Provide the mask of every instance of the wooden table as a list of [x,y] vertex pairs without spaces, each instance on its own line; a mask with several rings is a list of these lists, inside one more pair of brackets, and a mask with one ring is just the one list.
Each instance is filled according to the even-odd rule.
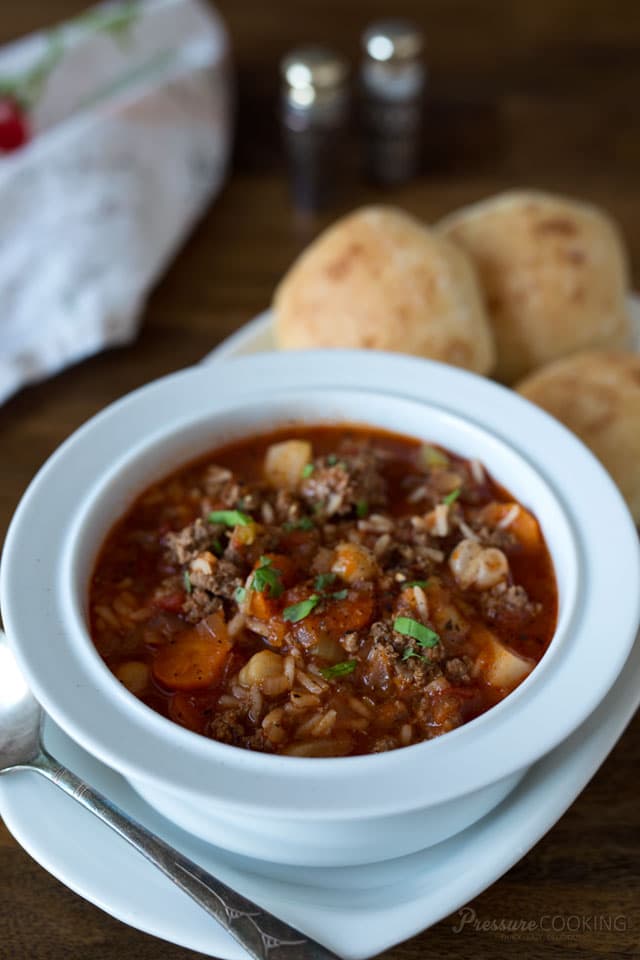
[[[218,3],[230,27],[239,74],[239,127],[233,170],[227,186],[150,297],[136,344],[97,356],[43,384],[25,390],[0,408],[0,539],[25,486],[48,455],[82,422],[123,393],[167,372],[192,363],[268,304],[274,285],[296,253],[328,218],[303,223],[292,213],[287,199],[275,122],[276,60],[297,42],[324,41],[355,57],[358,33],[367,20],[395,11],[414,16],[427,32],[431,82],[427,160],[424,176],[405,187],[385,193],[357,184],[348,205],[370,200],[399,203],[429,221],[460,204],[513,185],[532,185],[584,196],[609,209],[625,230],[637,284],[640,279],[640,127],[637,120],[640,91],[640,7],[635,0],[508,0],[405,0],[399,5],[373,0],[341,3],[313,0],[222,0]],[[543,841],[510,872],[471,904],[480,920],[624,916],[626,930],[599,931],[594,922],[568,940],[565,933],[529,938],[470,930],[454,933],[455,916],[388,953],[389,957],[507,958],[516,950],[521,958],[636,958],[640,956],[640,779],[640,723],[636,719],[588,788]],[[197,955],[128,928],[77,897],[32,862],[0,824],[0,960],[186,960]],[[0,11],[0,42],[80,11],[83,0],[23,0]]]

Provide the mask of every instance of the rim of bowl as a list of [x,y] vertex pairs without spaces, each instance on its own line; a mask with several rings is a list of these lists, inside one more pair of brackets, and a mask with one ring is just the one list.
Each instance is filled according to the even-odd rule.
[[[108,407],[73,434],[41,469],[22,499],[7,536],[0,575],[0,598],[9,640],[35,694],[52,718],[83,747],[126,776],[172,791],[207,797],[213,807],[232,803],[237,811],[265,811],[279,816],[366,817],[403,812],[459,797],[525,768],[570,734],[598,704],[617,676],[634,641],[640,613],[640,552],[635,526],[612,480],[586,448],[559,423],[508,389],[473,374],[433,362],[391,354],[351,351],[311,351],[250,357],[173,374],[137,390]],[[410,402],[456,420],[508,449],[548,488],[571,532],[581,584],[577,607],[571,601],[548,652],[526,681],[500,703],[475,720],[439,738],[383,754],[341,758],[295,758],[261,754],[221,744],[181,728],[136,700],[109,672],[90,641],[71,577],[84,522],[112,482],[165,436],[174,436],[189,424],[211,422],[248,405],[263,405],[266,414],[295,391],[310,392],[325,392],[329,403],[335,392],[373,394],[380,403]],[[151,481],[193,458],[193,452],[134,488],[118,515]],[[349,412],[339,416],[315,417],[312,422],[354,422]],[[615,545],[617,563],[604,557],[603,542]],[[32,550],[34,524],[40,521],[38,555]],[[489,457],[479,457],[500,483]],[[607,651],[602,651],[602,636],[611,638]],[[389,429],[416,435],[397,424]],[[36,596],[24,584],[37,583]]]

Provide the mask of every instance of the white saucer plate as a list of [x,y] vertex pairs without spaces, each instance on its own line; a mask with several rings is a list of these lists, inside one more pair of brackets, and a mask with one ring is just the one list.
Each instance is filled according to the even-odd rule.
[[[229,855],[179,830],[146,805],[120,777],[79,748],[50,722],[47,727],[47,743],[55,756],[154,831],[229,884],[343,956],[355,960],[370,957],[436,923],[478,895],[520,859],[549,830],[587,784],[614,745],[640,704],[640,647],[637,642],[623,672],[605,700],[577,732],[531,769],[515,791],[492,813],[461,834],[417,854],[376,865],[337,869],[309,869],[277,867]],[[21,772],[0,777],[0,812],[14,837],[36,861],[70,888],[119,919],[143,931],[222,960],[246,958],[244,951],[212,920],[137,853],[80,806],[35,773]]]
[[[82,750],[50,721],[45,728],[46,741],[53,754],[135,817],[227,883],[349,960],[369,957],[424,930],[471,900],[507,871],[555,824],[600,767],[640,704],[640,646],[637,642],[623,671],[603,703],[573,735],[533,767],[512,794],[488,816],[457,836],[416,854],[380,864],[343,869],[304,869],[272,865],[228,854],[181,831],[147,806],[120,777]],[[72,890],[118,919],[152,935],[222,960],[245,960],[245,951],[197,906],[129,846],[73,801],[34,773],[20,772],[0,777],[0,813],[13,836],[35,860]],[[205,359],[214,361],[273,348],[268,311],[241,329]],[[634,297],[632,307],[640,330],[640,301]]]

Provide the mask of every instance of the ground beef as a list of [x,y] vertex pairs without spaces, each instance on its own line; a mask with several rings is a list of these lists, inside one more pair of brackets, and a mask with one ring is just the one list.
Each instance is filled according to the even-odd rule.
[[265,501],[266,491],[258,485],[240,483],[238,486],[237,495],[233,502],[233,506],[244,512],[255,513],[261,510],[263,502]]
[[378,738],[374,743],[371,749],[371,753],[377,753],[386,752],[394,749],[398,747],[398,741],[393,736],[387,735]]
[[444,670],[446,677],[455,684],[465,684],[471,682],[471,675],[472,661],[468,656],[462,657],[455,657],[448,660],[444,663]]
[[231,506],[235,501],[238,491],[238,484],[232,472],[225,468],[215,465],[211,465],[207,470],[204,476],[203,483],[205,493],[213,500],[220,503]]
[[235,478],[232,471],[228,469],[212,463],[206,470],[204,477],[204,487],[207,494],[213,497],[217,496],[227,483]]
[[190,562],[199,554],[207,550],[211,550],[214,544],[220,537],[224,530],[223,526],[209,523],[205,520],[199,518],[178,532],[174,533],[169,533],[163,538],[169,561],[178,564],[184,564]]
[[258,752],[272,753],[274,750],[274,746],[262,730],[259,730],[244,741],[243,746],[248,749]]
[[340,642],[346,652],[354,654],[353,653],[357,652],[361,644],[360,638],[357,632],[351,632],[345,634],[340,638]]
[[[438,665],[443,653],[439,646],[428,649],[420,648],[409,638],[393,630],[392,623],[388,621],[377,621],[370,627],[369,634],[374,649],[379,651],[379,658],[386,666],[391,668],[397,677],[405,683],[414,684],[422,688],[435,677],[440,676],[442,671]],[[403,658],[407,650],[416,655]]]
[[541,604],[530,600],[525,589],[519,585],[508,586],[504,583],[500,583],[490,590],[481,593],[479,599],[480,607],[487,620],[491,621],[507,617],[509,621],[517,620],[524,624],[536,617],[541,612]]
[[403,481],[403,486],[406,488],[409,501],[415,505],[415,509],[426,513],[442,500],[442,495],[425,480],[424,474],[418,475],[407,475]]
[[213,595],[228,599],[232,599],[237,588],[243,585],[244,579],[239,568],[234,564],[225,559],[218,562],[213,569],[211,574],[195,571],[190,571],[190,578],[192,586]]
[[247,749],[259,752],[272,753],[274,748],[262,729],[254,730],[254,724],[248,716],[244,707],[240,705],[238,709],[230,708],[210,721],[208,735],[222,742],[234,745],[240,745]]
[[373,452],[365,450],[351,456],[337,457],[320,457],[315,460],[313,472],[302,481],[301,494],[304,501],[327,517],[344,517],[358,510],[366,512],[375,507],[384,505],[386,501],[386,488],[385,481],[379,469],[379,460]]
[[417,516],[413,517],[393,518],[393,523],[389,539],[379,547],[376,542],[377,534],[367,533],[364,543],[370,545],[387,571],[394,575],[399,574],[398,583],[403,575],[407,579],[426,579],[436,566],[444,560],[445,554],[440,540],[432,538],[422,522],[423,518]]
[[206,495],[215,504],[216,508],[237,509],[250,513],[260,510],[265,497],[266,489],[263,485],[246,482],[239,479],[229,470],[213,464],[206,472],[203,484]]
[[288,522],[291,523],[297,521],[304,513],[303,505],[299,497],[287,490],[282,489],[278,491],[274,503],[272,504],[277,522],[282,523]]
[[395,663],[395,667],[397,674],[403,682],[415,685],[417,689],[423,690],[425,685],[434,679],[442,675],[442,671],[436,662],[426,657],[423,659],[420,653],[419,655],[405,660],[398,658]]
[[394,634],[391,626],[388,622],[382,621],[377,621],[372,624],[369,630],[369,635],[373,644],[381,644],[385,645],[391,643]]
[[189,595],[188,593],[182,606],[182,612],[189,623],[197,623],[218,610],[222,608],[222,602],[220,598],[213,595],[202,589],[194,589]]
[[209,725],[208,736],[226,744],[236,745],[242,743],[245,736],[245,730],[243,725],[240,721],[238,714],[232,710],[228,710],[219,715],[212,718]]
[[459,698],[450,692],[450,685],[443,677],[428,687],[421,698],[416,713],[416,721],[422,730],[424,737],[428,739],[461,725],[462,718]]

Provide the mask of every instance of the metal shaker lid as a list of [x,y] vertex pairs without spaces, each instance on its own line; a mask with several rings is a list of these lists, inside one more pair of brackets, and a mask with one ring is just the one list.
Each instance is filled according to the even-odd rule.
[[301,106],[309,105],[324,96],[330,96],[344,87],[349,71],[348,62],[333,50],[320,46],[306,46],[294,49],[283,58],[280,64],[280,71],[288,95],[291,100]]
[[422,53],[424,48],[424,40],[423,35],[418,25],[409,20],[401,19],[387,19],[374,22],[367,27],[362,36],[362,43],[365,51],[373,60],[383,63],[405,61],[419,57]]

